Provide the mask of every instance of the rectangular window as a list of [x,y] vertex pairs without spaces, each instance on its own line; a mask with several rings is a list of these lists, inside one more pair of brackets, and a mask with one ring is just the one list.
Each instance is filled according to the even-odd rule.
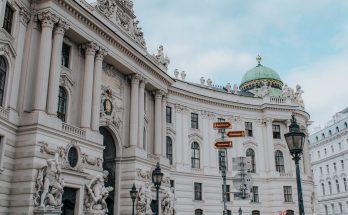
[[245,130],[246,136],[252,137],[253,135],[252,122],[245,122]]
[[191,128],[196,129],[198,129],[198,114],[194,113],[191,113]]
[[320,157],[320,151],[317,151],[318,157],[319,159]]
[[284,197],[284,201],[287,202],[293,202],[292,195],[292,187],[290,186],[285,186],[283,187]]
[[69,68],[70,55],[70,51],[71,47],[65,43],[64,42],[62,48],[62,52],[61,65],[62,65],[67,68]]
[[273,133],[273,138],[276,139],[281,139],[280,129],[280,125],[272,125]]
[[202,183],[194,183],[194,200],[202,200]]
[[170,180],[170,187],[173,187],[174,189],[175,185],[175,181],[174,180]]
[[14,11],[7,3],[6,5],[4,19],[3,23],[3,27],[10,35],[12,30],[13,18]]
[[[218,129],[218,132],[221,133],[225,133],[225,129]],[[225,122],[225,119],[221,118],[218,118],[218,122]]]
[[251,191],[252,193],[252,197],[251,202],[258,203],[259,201],[259,199],[258,186],[253,186]]
[[331,150],[333,154],[334,152],[334,147],[335,146],[331,145]]
[[172,108],[168,106],[166,108],[166,122],[168,123],[172,123]]
[[[226,185],[226,201],[229,202],[230,202],[230,185]],[[223,190],[224,186],[222,184],[222,201],[224,197],[223,198],[224,192],[223,193],[224,189]]]
[[329,170],[329,165],[326,165],[327,173],[328,175],[330,171]]
[[320,169],[320,175],[323,175],[323,171],[321,166]]
[[344,160],[341,160],[341,167],[343,171],[344,169]]

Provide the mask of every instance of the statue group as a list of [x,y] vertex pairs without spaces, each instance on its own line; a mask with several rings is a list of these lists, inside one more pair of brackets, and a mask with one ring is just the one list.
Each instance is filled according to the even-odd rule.
[[[153,213],[152,208],[151,210],[152,194],[151,187],[153,186],[148,182],[146,182],[139,190],[138,197],[137,195],[136,211],[136,215],[152,215]],[[175,203],[174,189],[172,188],[170,189],[165,189],[163,193],[163,196],[161,202],[162,215],[174,215],[175,213],[174,205]]]

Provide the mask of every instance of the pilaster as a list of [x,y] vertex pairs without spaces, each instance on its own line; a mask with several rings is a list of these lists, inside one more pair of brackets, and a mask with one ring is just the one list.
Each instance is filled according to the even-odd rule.
[[154,140],[155,138],[155,151],[154,149],[155,155],[161,155],[162,151],[161,147],[162,135],[162,130],[161,126],[162,122],[161,117],[162,119],[162,113],[161,109],[162,105],[161,106],[162,101],[163,91],[159,90],[158,90],[154,92],[155,96],[155,135]]
[[147,81],[144,77],[141,82],[139,86],[139,108],[138,106],[139,114],[139,118],[138,123],[139,121],[138,132],[138,147],[141,148],[145,149],[143,137],[144,133],[144,114],[145,110],[144,103],[144,97],[145,87],[147,83]]
[[139,127],[138,123],[139,111],[139,84],[141,79],[141,75],[135,74],[130,77],[131,79],[131,95],[130,114],[130,130],[129,135],[130,133],[129,141],[130,139],[129,147],[133,147],[137,146],[138,136],[138,131]]

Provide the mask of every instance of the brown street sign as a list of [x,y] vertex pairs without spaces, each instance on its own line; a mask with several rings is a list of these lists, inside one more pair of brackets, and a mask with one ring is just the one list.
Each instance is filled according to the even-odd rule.
[[214,129],[228,129],[232,127],[231,123],[229,122],[214,122],[213,125]]
[[229,137],[245,137],[245,131],[230,131],[225,134]]
[[232,141],[216,141],[214,145],[216,148],[231,148],[233,145]]

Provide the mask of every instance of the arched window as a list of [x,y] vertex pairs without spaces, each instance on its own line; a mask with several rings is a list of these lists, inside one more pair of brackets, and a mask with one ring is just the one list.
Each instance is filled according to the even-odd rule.
[[6,79],[7,65],[4,57],[0,56],[0,106],[3,106],[3,102],[5,94],[5,83]]
[[332,188],[330,180],[328,183],[329,187],[329,191],[331,195],[332,193]]
[[200,168],[200,147],[198,143],[197,142],[193,142],[191,145],[191,167],[194,168]]
[[196,209],[195,211],[195,215],[203,215],[203,210],[199,209]]
[[347,182],[346,178],[343,178],[344,185],[345,191],[348,191]]
[[322,188],[322,192],[324,196],[325,194],[325,187],[324,183],[321,184]]
[[170,165],[172,165],[173,155],[172,144],[172,140],[171,138],[167,136],[166,139],[166,156],[169,160]]
[[343,214],[343,207],[342,203],[339,203],[339,209],[341,214]]
[[319,139],[317,135],[316,138],[315,136],[317,143]]
[[276,150],[275,155],[276,171],[282,173],[284,173],[285,172],[284,161],[283,153],[279,150]]
[[294,211],[292,210],[287,210],[286,213],[286,215],[294,215]]
[[325,138],[325,134],[323,132],[322,134],[322,138]]
[[325,215],[328,215],[328,209],[327,205],[324,205],[325,211]]
[[330,129],[329,131],[329,135],[332,135],[332,131]]
[[336,186],[337,192],[338,194],[340,192],[339,181],[338,180],[334,181],[336,182]]
[[67,101],[67,95],[66,90],[62,87],[60,86],[59,88],[58,103],[57,117],[63,121],[64,122],[66,122],[66,117]]
[[251,166],[252,164],[251,168],[252,167],[250,172],[253,173],[257,172],[256,171],[255,155],[255,153],[253,149],[249,148],[250,149],[247,149],[246,153],[246,157],[250,157],[251,159]]
[[346,121],[344,124],[345,128],[348,128],[348,123]]
[[339,127],[337,126],[336,128],[336,132],[339,132]]
[[227,215],[232,215],[232,214],[231,210],[227,210]]
[[252,213],[252,215],[260,215],[260,211],[256,210],[253,210]]

